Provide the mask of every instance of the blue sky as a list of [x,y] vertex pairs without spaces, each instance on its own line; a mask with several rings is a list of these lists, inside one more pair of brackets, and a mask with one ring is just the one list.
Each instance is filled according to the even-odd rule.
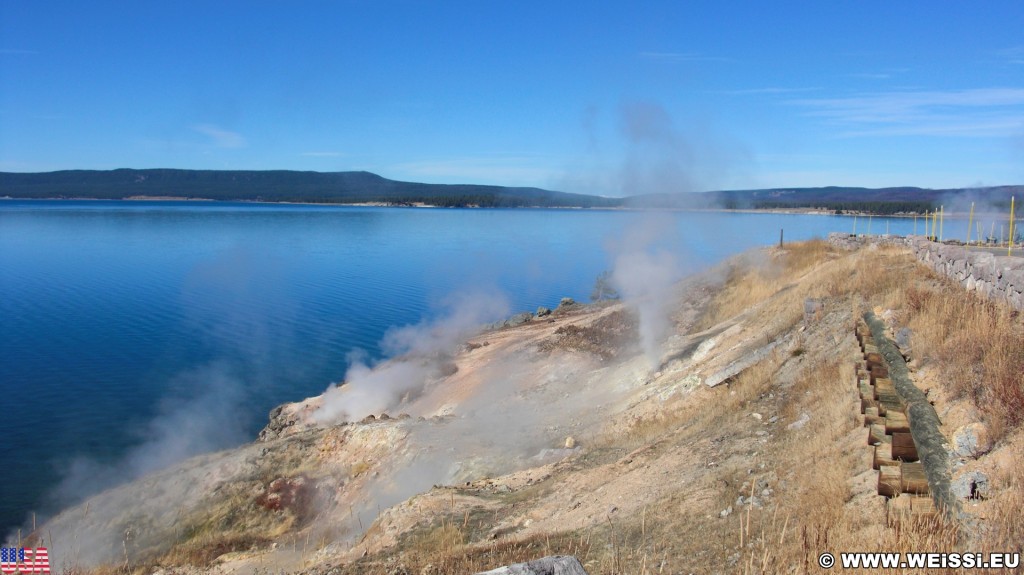
[[948,187],[1024,183],[1024,2],[899,2],[435,2],[80,2],[0,0],[0,171],[133,168],[369,170],[393,179],[526,185],[606,195],[755,187],[836,185]]

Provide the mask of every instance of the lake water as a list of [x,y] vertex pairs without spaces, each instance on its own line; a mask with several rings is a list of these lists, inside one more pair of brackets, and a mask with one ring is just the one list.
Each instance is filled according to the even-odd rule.
[[[415,323],[443,313],[451,294],[471,290],[505,295],[512,312],[556,305],[563,295],[586,301],[598,273],[610,267],[610,252],[635,230],[654,230],[647,214],[619,211],[563,210],[413,209],[183,202],[26,201],[0,200],[0,391],[5,405],[0,423],[0,536],[24,525],[32,509],[44,513],[95,490],[195,452],[227,447],[253,438],[274,405],[316,394],[343,376],[355,349],[372,359],[381,357],[380,341],[389,327]],[[751,247],[776,243],[783,227],[788,241],[825,236],[830,231],[852,231],[852,218],[836,216],[683,212],[667,215],[671,230],[664,242],[692,270]],[[874,233],[912,231],[913,220],[873,218]]]

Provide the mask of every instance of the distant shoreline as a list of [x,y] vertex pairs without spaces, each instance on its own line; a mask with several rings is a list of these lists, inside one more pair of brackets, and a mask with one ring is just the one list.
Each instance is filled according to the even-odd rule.
[[[8,196],[0,196],[0,200],[43,201],[97,201],[120,202],[206,202],[275,205],[342,207],[426,208],[435,209],[537,209],[607,211],[656,211],[687,212],[809,215],[853,217],[908,218],[928,218],[931,214],[883,214],[864,212],[849,212],[837,214],[834,210],[808,207],[777,208],[696,208],[674,207],[629,207],[625,206],[603,207],[557,206],[525,206],[503,207],[471,205],[461,206],[441,206],[420,202],[407,203],[367,202],[344,203],[336,202],[305,202],[238,199],[224,200],[208,198],[177,196],[145,196],[138,195],[122,198],[63,197],[43,198],[20,198]],[[968,213],[950,211],[945,214],[946,218],[968,218]],[[1000,212],[976,212],[975,217],[998,215],[1004,215]]]

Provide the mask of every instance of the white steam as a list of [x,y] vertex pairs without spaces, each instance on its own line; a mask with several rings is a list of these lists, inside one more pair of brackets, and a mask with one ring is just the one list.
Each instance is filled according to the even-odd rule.
[[399,358],[374,366],[360,360],[354,361],[347,371],[343,385],[330,387],[324,394],[322,406],[312,415],[315,422],[324,423],[358,420],[368,415],[378,415],[396,407],[406,400],[419,395],[455,347],[486,323],[508,315],[510,306],[502,294],[493,291],[465,293],[449,300],[445,311],[440,318],[389,330],[382,341],[382,349],[388,356]]
[[608,248],[613,260],[612,284],[625,301],[638,314],[640,343],[651,369],[656,368],[660,364],[661,346],[672,325],[671,310],[673,299],[673,288],[683,275],[682,257],[677,248],[683,244],[679,241],[675,218],[665,213],[650,212],[644,215],[626,229],[622,238],[617,241],[609,242]]
[[60,507],[69,506],[95,493],[146,475],[192,456],[240,444],[247,439],[248,416],[242,409],[245,393],[243,383],[223,364],[212,364],[180,375],[173,381],[174,385],[195,390],[188,398],[166,399],[160,405],[159,413],[140,432],[141,442],[115,461],[106,463],[85,457],[77,457],[67,465],[62,482],[47,496]]
[[585,138],[585,150],[575,166],[569,167],[562,178],[551,183],[557,188],[585,193],[603,193],[626,196],[650,194],[681,194],[744,186],[750,183],[749,168],[752,164],[752,155],[748,149],[717,129],[704,117],[693,115],[676,119],[666,107],[656,102],[628,99],[619,105],[609,126],[602,126],[600,110],[592,106],[586,109],[581,127]]

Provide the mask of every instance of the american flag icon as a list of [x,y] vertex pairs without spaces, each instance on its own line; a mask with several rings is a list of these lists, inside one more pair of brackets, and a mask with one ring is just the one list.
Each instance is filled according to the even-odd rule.
[[5,548],[0,548],[0,571],[4,575],[10,575],[16,573],[26,574],[37,573],[44,573],[48,574],[51,572],[47,549],[43,547],[37,548]]

